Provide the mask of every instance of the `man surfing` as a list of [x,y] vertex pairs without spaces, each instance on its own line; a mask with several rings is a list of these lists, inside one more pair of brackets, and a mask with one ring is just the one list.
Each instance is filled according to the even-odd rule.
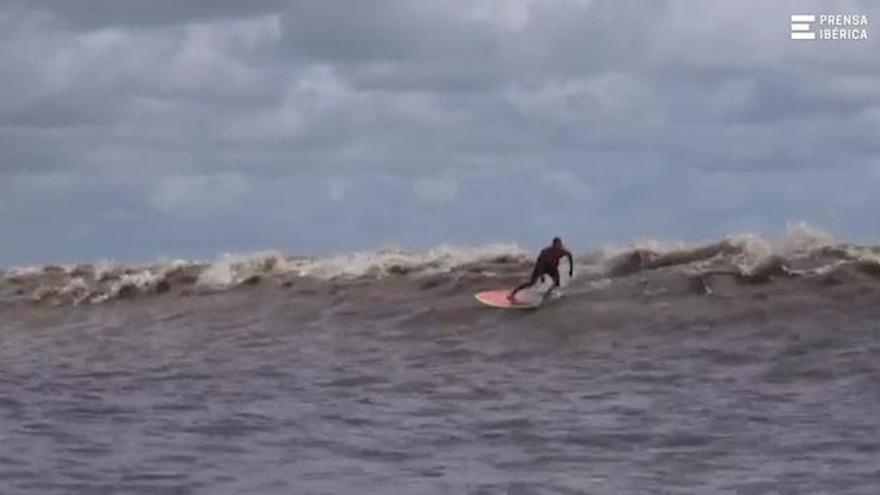
[[521,290],[535,285],[539,279],[543,281],[545,275],[549,275],[553,281],[553,285],[548,289],[544,295],[545,298],[555,289],[560,287],[560,277],[558,269],[559,261],[564,257],[568,257],[569,261],[569,277],[573,276],[573,258],[571,253],[565,249],[561,240],[559,237],[554,237],[551,246],[542,249],[537,259],[529,281],[517,287],[508,295],[508,299],[511,303],[515,303],[516,294]]

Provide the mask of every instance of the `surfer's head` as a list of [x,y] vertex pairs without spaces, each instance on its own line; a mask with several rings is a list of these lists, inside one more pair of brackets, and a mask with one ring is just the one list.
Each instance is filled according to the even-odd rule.
[[556,248],[561,248],[563,244],[562,245],[562,241],[560,237],[554,237],[552,240],[552,246]]

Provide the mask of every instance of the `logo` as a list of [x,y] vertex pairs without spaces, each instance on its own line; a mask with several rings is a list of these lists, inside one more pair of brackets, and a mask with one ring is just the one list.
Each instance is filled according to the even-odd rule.
[[791,16],[791,40],[814,40],[816,36],[816,33],[811,31],[811,24],[815,22],[815,15],[809,14],[796,14]]
[[794,14],[790,16],[791,26],[790,40],[799,40],[840,41],[863,41],[868,39],[868,28],[869,24],[867,16],[863,14]]

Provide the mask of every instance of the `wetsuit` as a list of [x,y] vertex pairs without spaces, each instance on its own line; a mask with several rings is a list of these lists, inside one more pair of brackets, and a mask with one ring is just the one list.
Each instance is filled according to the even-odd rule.
[[569,275],[573,275],[573,259],[571,253],[562,247],[550,246],[542,250],[536,260],[534,268],[529,281],[519,286],[512,291],[510,295],[511,299],[521,290],[536,284],[540,278],[542,282],[544,275],[549,275],[553,281],[552,289],[560,286],[560,277],[558,267],[559,261],[564,257],[568,257],[569,261]]

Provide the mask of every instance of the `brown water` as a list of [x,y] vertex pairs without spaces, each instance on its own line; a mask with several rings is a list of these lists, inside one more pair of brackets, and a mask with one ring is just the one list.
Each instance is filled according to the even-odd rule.
[[[471,295],[478,290],[509,286],[528,273],[527,261],[516,255],[473,261],[434,273],[418,266],[331,280],[293,274],[265,264],[222,290],[199,288],[199,278],[210,266],[193,265],[163,272],[162,279],[119,291],[103,304],[86,302],[123,278],[124,268],[99,283],[89,267],[8,274],[0,286],[0,492],[5,494],[196,493],[807,493],[872,494],[880,493],[880,309],[880,271],[864,249],[837,247],[743,265],[743,252],[723,243],[660,254],[638,249],[601,262],[583,256],[565,297],[535,311],[502,311],[477,306]],[[80,289],[63,291],[78,276]]]

